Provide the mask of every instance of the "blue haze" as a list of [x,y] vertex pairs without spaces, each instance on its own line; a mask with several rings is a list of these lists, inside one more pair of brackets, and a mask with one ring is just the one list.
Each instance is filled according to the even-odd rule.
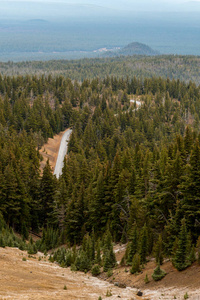
[[0,1],[0,61],[12,60],[14,61],[31,60],[64,59],[69,59],[100,56],[101,52],[94,52],[95,49],[106,48],[123,47],[132,42],[140,42],[148,45],[163,54],[179,54],[200,55],[200,3],[193,3],[177,4],[173,9],[159,10],[157,6],[152,12],[149,6],[145,7],[146,12],[142,11],[139,6],[134,10],[123,10],[105,7],[97,5],[77,5],[62,3],[20,2],[4,1]]

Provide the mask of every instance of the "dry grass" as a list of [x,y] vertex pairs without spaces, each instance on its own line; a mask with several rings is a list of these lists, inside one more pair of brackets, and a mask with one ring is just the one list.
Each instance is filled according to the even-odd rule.
[[[143,299],[143,298],[135,296],[136,291],[127,289],[121,289],[105,281],[100,280],[87,274],[79,272],[73,272],[68,268],[60,268],[57,264],[48,262],[48,260],[43,257],[39,262],[39,253],[30,258],[25,251],[21,251],[15,248],[0,248],[0,299],[8,299],[17,300],[21,299],[44,300],[61,300],[65,299],[70,300],[80,299],[91,300],[97,300],[100,296],[104,299],[106,299],[106,294],[107,290],[111,290],[112,296],[108,298],[112,300],[120,298],[126,300],[135,299]],[[63,289],[66,285],[67,289]],[[22,260],[24,256],[26,259]]]

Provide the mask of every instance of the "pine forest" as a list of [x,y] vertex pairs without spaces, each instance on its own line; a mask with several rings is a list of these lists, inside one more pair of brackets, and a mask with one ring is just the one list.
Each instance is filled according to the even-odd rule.
[[[176,269],[180,271],[187,268],[196,260],[200,261],[200,119],[200,87],[191,82],[185,83],[178,80],[163,79],[159,77],[141,79],[134,77],[119,78],[111,76],[103,78],[85,79],[81,82],[61,76],[44,75],[32,76],[11,76],[1,75],[0,80],[0,241],[0,246],[17,246],[21,249],[27,249],[30,253],[43,252],[64,245],[68,247],[58,248],[50,257],[50,261],[56,261],[62,266],[69,266],[73,269],[87,272],[91,270],[94,275],[99,275],[103,266],[103,272],[109,272],[117,265],[112,243],[121,243],[126,245],[126,252],[120,263],[129,266],[132,274],[139,272],[151,257],[156,258],[157,266],[154,273],[155,281],[165,276],[165,271],[159,268],[165,258],[169,258]],[[61,176],[57,179],[53,174],[48,160],[42,173],[40,167],[41,155],[38,151],[48,139],[66,128],[73,128]],[[42,237],[35,243],[30,239],[28,244],[24,241],[29,239],[29,232],[35,232]],[[15,233],[20,234],[21,238],[16,237]]]

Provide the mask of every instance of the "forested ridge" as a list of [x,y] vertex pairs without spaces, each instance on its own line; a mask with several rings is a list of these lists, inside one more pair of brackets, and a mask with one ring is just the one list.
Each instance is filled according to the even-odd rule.
[[[79,270],[89,270],[94,263],[104,266],[106,272],[116,264],[111,241],[128,243],[127,251],[122,263],[132,265],[131,272],[137,273],[150,255],[155,256],[158,263],[157,275],[162,277],[163,273],[159,266],[165,257],[170,257],[178,270],[184,269],[195,260],[195,246],[200,256],[200,217],[199,181],[200,147],[199,122],[200,108],[200,88],[191,82],[185,83],[178,80],[163,79],[154,77],[145,79],[108,77],[104,78],[84,79],[82,83],[60,76],[0,76],[0,136],[0,197],[1,227],[0,245],[4,245],[9,226],[27,239],[29,230],[40,233],[43,229],[43,237],[34,247],[44,251],[64,243],[82,246],[77,254],[76,250],[60,250],[50,259],[55,260],[66,266],[72,265]],[[38,150],[46,140],[67,127],[74,127],[69,143],[68,155],[64,162],[63,175],[57,180],[53,174],[48,161],[41,176],[39,168],[40,155]],[[141,100],[141,107],[137,109],[136,104],[130,105],[130,99]],[[99,252],[103,249],[103,263]]]
[[131,56],[123,56],[112,58],[102,58],[71,60],[65,60],[37,61],[33,62],[27,61],[16,63],[10,61],[6,63],[0,62],[0,73],[3,75],[17,76],[15,75],[40,75],[44,74],[48,75],[50,74],[54,76],[62,75],[81,82],[86,78],[91,79],[98,77],[104,79],[106,75],[120,78],[129,76],[131,78],[134,76],[141,78],[154,77],[159,77],[173,79],[178,79],[187,82],[191,81],[199,85],[200,81],[200,75],[199,71],[200,67],[200,56],[163,55],[150,57],[142,55],[133,55]]

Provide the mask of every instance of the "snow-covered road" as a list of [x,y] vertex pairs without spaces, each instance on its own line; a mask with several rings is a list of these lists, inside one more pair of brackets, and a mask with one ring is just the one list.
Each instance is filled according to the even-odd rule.
[[59,151],[57,159],[56,164],[54,171],[54,176],[55,174],[58,179],[59,177],[62,173],[63,164],[64,158],[67,152],[68,147],[68,143],[70,136],[72,132],[72,129],[68,129],[63,135],[60,145]]

